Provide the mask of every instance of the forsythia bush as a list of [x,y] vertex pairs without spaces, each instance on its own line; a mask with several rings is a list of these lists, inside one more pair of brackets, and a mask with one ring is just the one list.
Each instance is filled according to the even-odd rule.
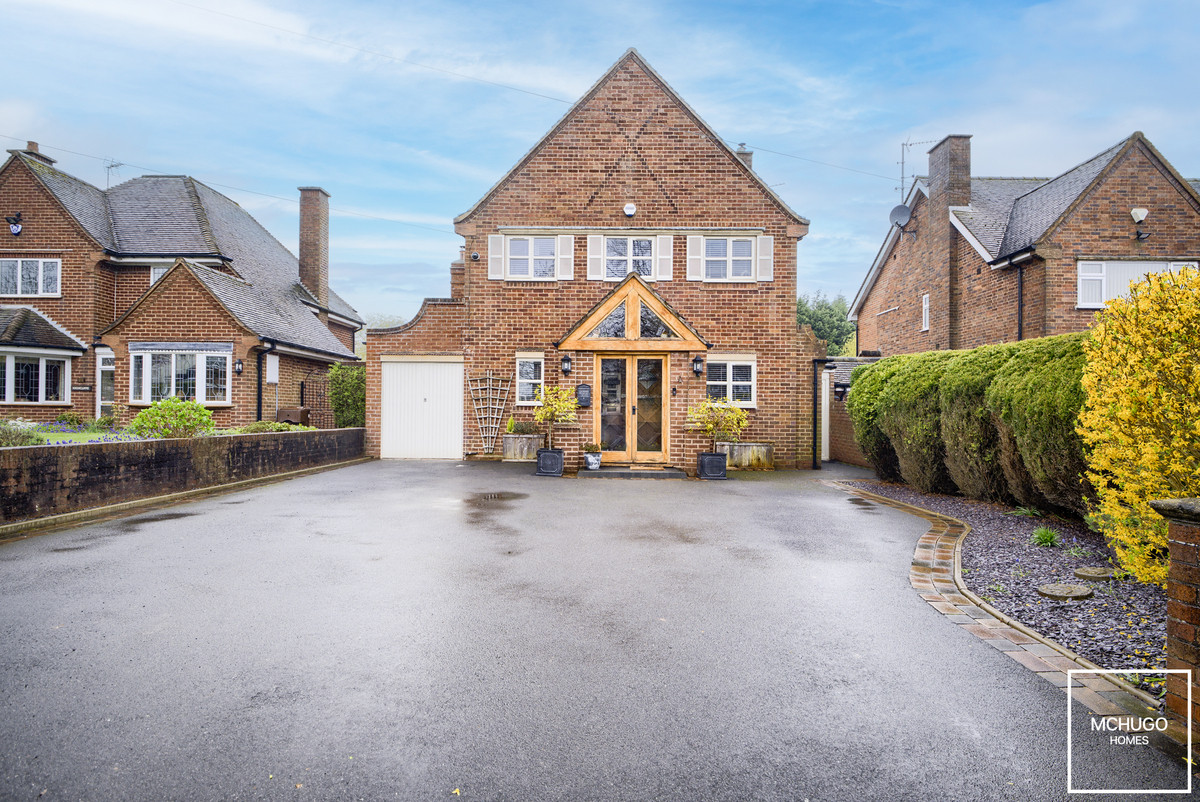
[[1113,545],[1122,566],[1141,581],[1165,585],[1167,566],[1167,523],[1148,506],[1152,499],[1200,497],[1200,272],[1185,268],[1178,272],[1150,275],[1144,282],[1133,285],[1128,298],[1111,301],[1100,315],[1085,348],[1088,360],[1082,381],[1087,396],[1078,431],[1089,450],[1088,475],[1099,496],[1091,517]]

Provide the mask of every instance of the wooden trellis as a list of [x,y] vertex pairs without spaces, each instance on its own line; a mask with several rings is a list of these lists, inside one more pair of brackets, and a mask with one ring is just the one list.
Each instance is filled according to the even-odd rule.
[[503,424],[503,420],[511,379],[493,376],[489,370],[485,375],[469,378],[469,386],[485,453],[493,453],[497,437]]

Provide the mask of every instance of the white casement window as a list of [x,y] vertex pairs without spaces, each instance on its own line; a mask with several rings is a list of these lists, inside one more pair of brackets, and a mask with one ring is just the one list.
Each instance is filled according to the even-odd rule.
[[1077,266],[1077,309],[1101,309],[1107,301],[1127,296],[1131,284],[1142,280],[1146,275],[1189,267],[1196,267],[1197,262],[1111,261],[1078,261]]
[[517,385],[516,405],[521,406],[537,406],[541,403],[538,399],[544,383],[544,356],[540,353],[532,352],[530,353],[517,353],[516,358],[516,370]]
[[170,269],[171,265],[152,265],[150,268],[150,284],[153,285]]
[[754,263],[755,239],[751,237],[705,237],[704,242],[704,281],[752,281],[754,277]]
[[60,296],[61,259],[0,259],[0,296]]
[[141,404],[151,403],[173,396],[186,400],[194,400],[204,404],[226,404],[230,402],[230,386],[232,346],[221,344],[194,344],[200,347],[173,350],[155,350],[153,346],[169,346],[174,344],[142,344],[134,343],[129,346],[131,351],[130,378],[130,402]]
[[774,266],[774,237],[763,235],[703,236],[690,234],[687,238],[687,280],[694,281],[735,283],[768,282],[773,280]]
[[654,254],[655,236],[605,236],[604,241],[604,276],[606,280],[621,280],[634,271],[647,280],[654,280]]
[[0,354],[0,403],[52,404],[70,404],[70,376],[71,356],[68,352],[32,353],[7,352]]
[[488,278],[494,280],[535,281],[571,280],[574,276],[574,235],[534,234],[505,235],[488,235]]
[[930,297],[928,293],[922,294],[922,302],[921,325],[920,331],[929,331],[929,321]]
[[757,398],[756,390],[757,380],[756,358],[748,355],[728,355],[712,354],[708,359],[706,369],[706,390],[708,398],[729,400],[734,406],[752,408],[756,406]]

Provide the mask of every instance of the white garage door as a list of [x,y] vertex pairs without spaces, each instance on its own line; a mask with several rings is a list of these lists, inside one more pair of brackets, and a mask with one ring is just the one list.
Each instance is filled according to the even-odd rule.
[[464,368],[462,360],[450,362],[418,361],[386,361],[382,363],[381,412],[381,457],[386,458],[429,458],[462,459]]

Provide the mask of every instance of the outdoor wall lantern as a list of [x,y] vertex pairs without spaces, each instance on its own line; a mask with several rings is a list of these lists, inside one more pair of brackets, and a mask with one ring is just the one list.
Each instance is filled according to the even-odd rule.
[[240,358],[234,361],[233,368],[235,374],[241,375],[243,371],[243,362]]
[[12,235],[16,236],[20,234],[22,230],[22,214],[18,211],[12,216],[6,216],[4,220],[9,224]]
[[561,361],[561,370],[563,375],[565,376],[570,374],[572,370],[572,357],[568,354],[563,354]]
[[704,361],[702,356],[698,354],[693,359],[691,363],[693,371],[696,377],[700,377],[704,370]]

